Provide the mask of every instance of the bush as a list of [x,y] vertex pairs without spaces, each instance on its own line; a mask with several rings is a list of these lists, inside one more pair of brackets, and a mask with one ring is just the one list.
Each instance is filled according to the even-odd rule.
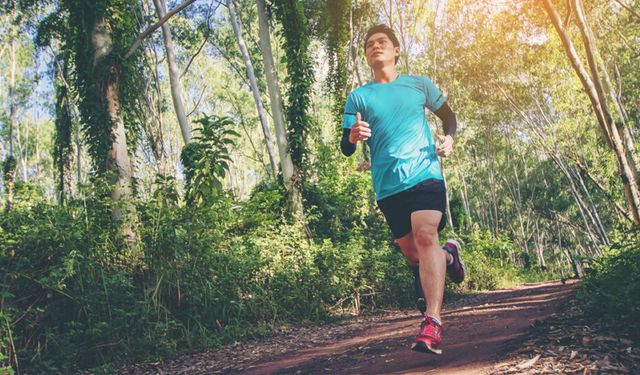
[[238,202],[223,194],[200,208],[169,205],[160,193],[155,200],[138,205],[138,248],[129,249],[110,215],[109,200],[70,201],[65,208],[41,203],[30,208],[20,207],[0,218],[0,323],[0,367],[15,362],[7,358],[16,354],[22,371],[34,373],[71,372],[101,366],[104,371],[123,362],[164,358],[184,352],[265,334],[282,322],[316,321],[330,318],[336,313],[349,313],[357,305],[363,310],[382,305],[405,305],[411,301],[411,277],[400,253],[393,249],[379,217],[373,216],[357,221],[336,240],[319,236],[315,242],[308,240],[299,226],[288,223],[283,211],[283,190],[278,184],[260,186],[247,202]]
[[593,267],[587,274],[578,292],[578,297],[582,302],[586,312],[595,318],[601,318],[631,333],[636,339],[640,339],[640,244],[636,241],[613,246],[605,252],[605,255],[594,262]]
[[[108,373],[124,362],[160,359],[203,348],[266,334],[282,323],[328,320],[340,315],[373,310],[378,307],[406,307],[414,305],[413,277],[402,254],[393,248],[391,235],[382,216],[369,201],[370,183],[363,173],[354,173],[342,179],[320,181],[317,186],[309,185],[305,194],[313,240],[307,238],[304,229],[287,218],[285,194],[281,184],[260,184],[247,201],[240,202],[225,194],[210,196],[203,205],[180,206],[166,196],[175,194],[172,181],[158,181],[163,190],[150,201],[138,204],[137,248],[129,249],[110,213],[109,199],[96,192],[85,193],[91,199],[69,202],[65,208],[41,203],[29,207],[19,207],[0,218],[0,369],[10,365],[17,356],[22,371],[32,373],[71,372],[92,368]],[[465,257],[469,270],[468,280],[454,291],[490,289],[516,274],[514,266],[500,264],[497,253],[514,245],[483,232],[474,232],[465,238]]]
[[508,288],[524,282],[541,281],[558,277],[550,272],[541,272],[524,269],[508,259],[522,257],[523,250],[506,237],[495,237],[488,231],[475,230],[462,237],[463,257],[467,270],[467,276],[464,282],[458,285],[450,283],[446,284],[448,290],[455,292],[460,292],[484,290],[490,290],[498,288]]

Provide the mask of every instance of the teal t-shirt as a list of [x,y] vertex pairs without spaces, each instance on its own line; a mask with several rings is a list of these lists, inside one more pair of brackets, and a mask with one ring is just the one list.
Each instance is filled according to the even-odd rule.
[[431,178],[443,179],[440,163],[435,151],[436,145],[426,118],[425,107],[432,111],[438,110],[445,101],[445,97],[429,78],[421,76],[399,75],[395,81],[384,83],[370,82],[352,91],[347,98],[344,114],[343,128],[350,129],[356,120],[356,113],[360,112],[362,120],[370,124],[371,136],[367,142],[371,151],[371,175],[377,201],[408,189],[422,181]]

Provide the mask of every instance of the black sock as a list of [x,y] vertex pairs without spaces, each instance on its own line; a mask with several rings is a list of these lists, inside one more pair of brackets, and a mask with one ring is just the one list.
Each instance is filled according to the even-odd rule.
[[416,294],[417,298],[425,298],[423,290],[421,284],[419,270],[419,266],[415,265],[417,266],[410,266],[414,274],[414,287]]

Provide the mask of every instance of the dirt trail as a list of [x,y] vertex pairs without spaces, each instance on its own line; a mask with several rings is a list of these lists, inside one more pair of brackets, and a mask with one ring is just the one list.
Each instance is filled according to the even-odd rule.
[[[191,365],[180,365],[180,359],[168,364],[156,364],[142,373],[189,373],[212,374],[216,373],[269,374],[470,374],[484,373],[492,369],[496,360],[519,345],[520,340],[534,321],[544,319],[563,306],[563,301],[574,292],[576,283],[547,282],[530,284],[514,289],[489,292],[466,297],[444,307],[443,355],[437,356],[414,352],[409,349],[421,321],[418,313],[398,313],[363,324],[361,328],[322,341],[308,348],[293,349],[282,354],[265,354],[250,363],[221,367],[221,357],[216,359],[213,352],[200,354],[188,360]],[[273,346],[277,341],[264,343]],[[252,349],[244,347],[242,351]]]
[[247,370],[245,374],[294,373],[306,374],[319,373],[351,373],[374,374],[400,373],[405,374],[477,374],[492,368],[498,355],[517,345],[517,338],[523,335],[534,321],[543,319],[558,309],[560,302],[572,292],[575,284],[565,285],[558,282],[526,285],[520,288],[487,293],[473,304],[445,310],[443,316],[444,323],[443,352],[441,356],[428,355],[408,350],[419,325],[419,318],[415,316],[379,323],[369,328],[365,335],[338,341],[332,344],[287,354],[280,358],[258,364]]

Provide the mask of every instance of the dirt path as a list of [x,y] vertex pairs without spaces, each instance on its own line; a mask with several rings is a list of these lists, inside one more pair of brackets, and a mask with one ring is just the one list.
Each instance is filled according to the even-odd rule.
[[[437,356],[413,352],[409,348],[419,326],[420,318],[417,313],[398,312],[378,319],[361,320],[356,329],[330,329],[332,336],[316,340],[305,348],[293,342],[290,351],[270,351],[278,342],[277,337],[266,341],[242,346],[238,352],[254,351],[261,353],[250,362],[240,360],[231,366],[223,364],[234,351],[227,351],[224,358],[214,352],[202,353],[167,363],[159,363],[136,368],[135,373],[171,373],[208,374],[221,373],[266,374],[422,374],[476,374],[490,371],[500,356],[517,347],[530,326],[537,320],[542,320],[563,306],[563,302],[575,289],[576,283],[547,282],[527,285],[513,289],[483,293],[464,298],[446,306],[444,310],[443,355]],[[295,332],[292,336],[298,340],[307,336]],[[270,348],[261,348],[261,344]]]

